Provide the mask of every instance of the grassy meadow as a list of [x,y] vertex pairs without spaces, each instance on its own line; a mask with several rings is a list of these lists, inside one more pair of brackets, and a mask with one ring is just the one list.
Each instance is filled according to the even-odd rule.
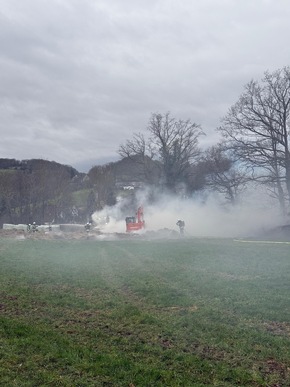
[[217,239],[140,240],[99,241],[85,240],[49,240],[0,238],[0,386],[7,386],[177,386],[290,386],[290,244],[276,243],[247,243],[240,241]]

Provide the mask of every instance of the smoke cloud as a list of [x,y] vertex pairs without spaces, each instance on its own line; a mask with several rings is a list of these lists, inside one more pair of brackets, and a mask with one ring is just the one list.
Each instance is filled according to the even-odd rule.
[[234,206],[226,205],[222,205],[219,199],[213,195],[209,195],[206,199],[203,197],[187,198],[157,193],[152,194],[152,190],[147,189],[136,193],[136,197],[134,202],[130,202],[129,198],[118,198],[117,204],[112,207],[106,207],[101,211],[94,213],[92,217],[95,224],[105,233],[125,233],[126,229],[125,220],[126,216],[134,216],[138,206],[143,204],[146,229],[139,232],[158,231],[166,229],[180,231],[176,223],[180,219],[184,220],[185,224],[185,235],[191,237],[246,237],[258,235],[279,225],[283,224],[283,220],[277,208],[276,203],[270,200],[268,196],[261,192],[257,193],[257,191],[248,192],[240,203]]

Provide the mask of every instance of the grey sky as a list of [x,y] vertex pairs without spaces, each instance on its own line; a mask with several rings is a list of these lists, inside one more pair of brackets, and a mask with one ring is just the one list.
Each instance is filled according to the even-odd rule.
[[0,157],[21,159],[42,158],[71,165],[82,171],[88,170],[92,165],[115,160],[118,156],[116,152],[119,146],[135,132],[144,131],[152,112],[165,113],[169,110],[175,118],[188,119],[200,124],[207,135],[202,141],[204,147],[219,140],[215,131],[221,118],[238,98],[245,84],[252,79],[261,79],[266,70],[272,71],[290,64],[289,38],[290,34],[290,1],[284,0],[127,0],[0,0]]

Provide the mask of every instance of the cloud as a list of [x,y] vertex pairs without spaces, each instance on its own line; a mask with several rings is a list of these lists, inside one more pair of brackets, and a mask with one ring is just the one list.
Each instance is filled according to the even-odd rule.
[[189,119],[202,125],[207,137],[203,143],[208,144],[217,140],[215,129],[219,124],[219,120],[242,92],[243,85],[253,78],[259,79],[267,69],[271,71],[289,64],[288,36],[289,32],[290,4],[285,0],[278,2],[264,0],[237,2],[233,0],[205,0],[201,2],[196,0],[123,1],[63,0],[28,0],[21,2],[14,0],[2,0],[0,15],[0,106],[1,156],[21,159],[41,157],[76,166],[91,166],[93,160],[115,159],[117,147],[135,132],[145,129],[152,112],[170,112],[178,118]]

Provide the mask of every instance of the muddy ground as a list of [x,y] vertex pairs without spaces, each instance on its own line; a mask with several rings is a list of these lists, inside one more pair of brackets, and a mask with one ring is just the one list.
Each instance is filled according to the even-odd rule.
[[111,240],[126,239],[130,240],[135,239],[141,239],[178,238],[180,237],[179,233],[174,230],[168,229],[164,229],[156,231],[147,231],[143,233],[104,233],[100,230],[92,230],[88,232],[84,231],[74,231],[70,232],[58,231],[44,231],[28,232],[26,231],[13,229],[11,230],[0,229],[0,238],[26,239],[45,240],[55,240],[59,239],[70,240]]
[[[34,232],[29,232],[21,230],[11,229],[0,229],[0,238],[32,239],[57,240],[57,239],[72,240],[120,240],[125,239],[129,240],[136,239],[152,240],[157,239],[178,239],[182,236],[175,230],[165,228],[157,231],[150,230],[140,233],[106,233],[99,229],[94,229],[87,232],[85,230],[65,231],[46,231],[42,230]],[[254,236],[247,236],[247,239],[274,241],[290,241],[290,225],[286,225],[258,233]]]

